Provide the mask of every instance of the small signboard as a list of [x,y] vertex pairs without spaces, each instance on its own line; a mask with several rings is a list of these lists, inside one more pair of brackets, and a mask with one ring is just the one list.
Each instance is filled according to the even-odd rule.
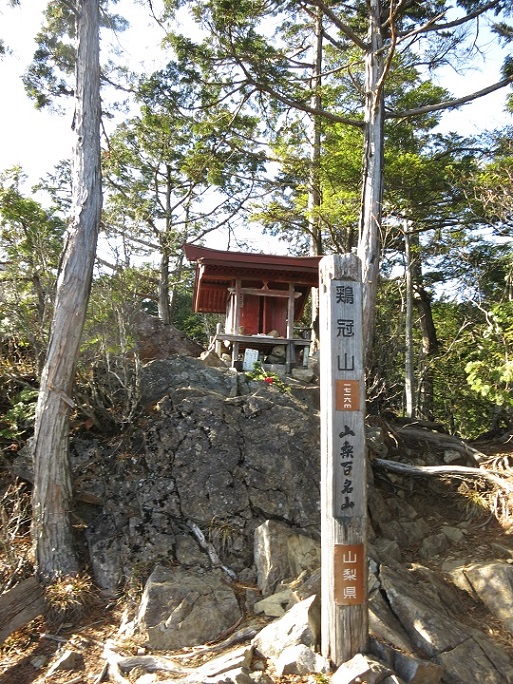
[[336,388],[336,411],[360,411],[360,383],[356,380],[336,380],[335,386]]
[[243,366],[243,371],[253,371],[255,362],[257,362],[259,358],[259,354],[258,350],[247,348],[244,353]]
[[335,603],[339,605],[359,605],[365,603],[366,593],[366,558],[364,544],[336,544],[334,547],[334,583],[335,581],[334,593]]

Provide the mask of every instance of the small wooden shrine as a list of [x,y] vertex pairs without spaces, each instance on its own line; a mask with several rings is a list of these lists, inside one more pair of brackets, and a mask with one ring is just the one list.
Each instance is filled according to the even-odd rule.
[[[215,337],[216,351],[220,352],[223,346],[231,352],[232,367],[240,367],[241,357],[253,359],[266,356],[275,346],[285,346],[285,365],[287,371],[296,364],[301,352],[305,365],[310,344],[310,335],[300,337],[294,325],[301,318],[311,287],[318,287],[319,280],[318,269],[321,257],[299,257],[223,251],[187,244],[183,246],[187,260],[197,263],[193,297],[194,312],[221,313],[226,315],[224,330],[219,326]],[[250,355],[246,350],[253,350]]]

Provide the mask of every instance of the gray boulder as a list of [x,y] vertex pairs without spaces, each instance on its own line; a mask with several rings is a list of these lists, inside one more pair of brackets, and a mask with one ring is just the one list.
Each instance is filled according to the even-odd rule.
[[352,659],[343,664],[336,670],[331,679],[333,684],[357,684],[363,682],[367,684],[376,684],[385,680],[385,678],[394,674],[392,670],[370,656],[362,654],[356,654]]
[[199,344],[187,338],[185,334],[170,324],[164,324],[162,320],[141,310],[134,315],[130,322],[136,341],[136,345],[140,359],[145,362],[157,359],[165,359],[175,354],[179,354],[197,357],[202,353],[203,349]]
[[157,649],[175,649],[204,643],[215,639],[241,618],[241,613],[234,591],[228,584],[224,572],[215,570],[208,573],[177,568],[156,567],[147,582],[142,597],[137,620],[138,629],[144,636],[149,647]]
[[513,682],[513,666],[507,654],[486,634],[463,623],[457,616],[463,616],[467,603],[462,592],[442,580],[429,570],[419,567],[409,570],[399,570],[382,567],[379,575],[382,591],[391,610],[401,625],[401,633],[405,634],[412,645],[409,650],[442,667],[444,671],[444,681],[454,684],[461,684],[476,681],[492,684],[505,684]]
[[285,648],[276,660],[275,667],[277,676],[288,675],[305,675],[313,673],[319,674],[330,672],[331,668],[329,662],[323,657],[312,649],[303,644],[292,645]]
[[318,650],[320,639],[320,618],[319,601],[313,596],[296,604],[281,618],[264,627],[254,639],[253,644],[257,652],[277,663],[281,655],[287,648],[302,645],[314,650]]
[[255,529],[254,544],[254,561],[257,572],[257,583],[264,597],[272,594],[280,582],[297,578],[305,570],[311,570],[320,566],[320,542],[295,532],[289,526],[269,520]]
[[513,617],[512,613],[513,599],[513,568],[509,563],[502,561],[473,563],[456,570],[451,573],[457,584],[479,598],[486,606],[492,615],[496,616],[502,622],[509,633],[513,635]]

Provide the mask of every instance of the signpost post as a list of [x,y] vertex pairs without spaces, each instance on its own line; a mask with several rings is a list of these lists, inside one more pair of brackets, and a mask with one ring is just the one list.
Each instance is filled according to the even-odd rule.
[[353,254],[326,256],[320,262],[320,377],[321,399],[321,504],[322,572],[321,644],[322,654],[338,666],[367,649],[368,629],[367,594],[367,560],[366,539],[367,535],[366,456],[364,421],[365,413],[365,387],[363,362],[361,261]]

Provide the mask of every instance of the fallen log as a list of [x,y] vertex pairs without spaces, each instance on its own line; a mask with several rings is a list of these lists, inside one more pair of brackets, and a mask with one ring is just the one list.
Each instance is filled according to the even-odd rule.
[[131,680],[124,677],[119,666],[118,661],[119,657],[113,652],[106,648],[104,651],[103,656],[108,666],[107,672],[110,679],[118,684],[131,684]]
[[167,672],[181,677],[193,673],[194,669],[181,666],[177,664],[170,658],[164,656],[152,655],[128,656],[121,656],[108,649],[104,649],[104,656],[110,665],[116,664],[121,672],[129,671],[137,667],[145,670],[148,672]]
[[372,466],[379,469],[414,477],[437,476],[450,476],[462,478],[470,477],[486,479],[507,492],[513,492],[513,480],[512,480],[499,471],[494,471],[483,468],[478,468],[463,466],[417,466],[379,458],[372,459]]
[[[395,428],[395,433],[404,438],[411,438],[417,441],[423,441],[428,442],[441,449],[451,449],[457,451],[463,456],[471,458],[476,463],[480,463],[488,457],[483,453],[454,436],[429,430],[422,427],[418,422],[413,422],[408,424]],[[394,431],[394,425],[391,426]]]
[[253,639],[256,635],[263,627],[263,625],[251,626],[242,629],[220,642],[215,644],[209,645],[193,646],[191,652],[183,654],[174,654],[173,659],[189,659],[196,656],[209,654],[225,650],[236,644]]
[[0,596],[0,643],[3,643],[8,636],[13,632],[27,624],[37,617],[43,614],[45,607],[43,590],[37,581],[35,577],[30,577],[20,583],[10,590]]

